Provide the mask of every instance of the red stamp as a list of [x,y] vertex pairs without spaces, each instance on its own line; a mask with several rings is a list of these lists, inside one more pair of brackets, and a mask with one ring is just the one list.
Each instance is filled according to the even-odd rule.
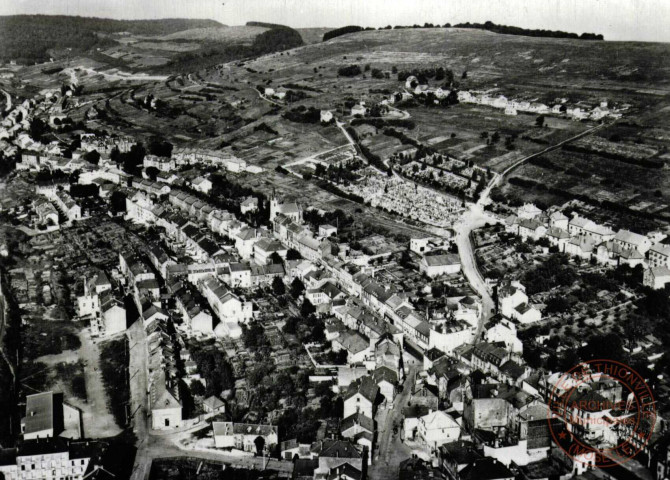
[[630,367],[617,361],[602,359],[581,363],[553,381],[547,387],[549,391],[549,407],[548,414],[549,428],[554,441],[574,462],[583,464],[584,468],[593,467],[604,468],[622,464],[636,456],[649,443],[656,421],[655,400],[648,385],[640,375]]

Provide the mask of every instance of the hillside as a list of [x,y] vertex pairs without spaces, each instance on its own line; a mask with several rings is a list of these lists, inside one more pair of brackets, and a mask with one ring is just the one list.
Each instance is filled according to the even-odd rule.
[[100,34],[126,33],[148,35],[165,35],[189,29],[221,26],[218,22],[211,20],[180,19],[140,20],[120,20],[85,17],[34,15],[0,16],[0,61],[5,62],[12,60],[22,63],[44,62],[52,56],[54,51],[70,49],[74,54],[95,48],[111,45],[113,41]]
[[486,30],[450,28],[373,30],[348,34],[325,42],[308,45],[291,53],[291,63],[276,57],[259,59],[254,67],[260,70],[265,67],[289,71],[300,68],[295,62],[310,62],[311,66],[331,64],[341,66],[354,63],[390,70],[392,66],[425,66],[429,64],[441,64],[459,73],[466,70],[470,80],[485,82],[495,79],[506,81],[516,80],[557,83],[563,87],[566,81],[571,82],[579,79],[589,82],[614,81],[628,83],[635,87],[643,83],[668,85],[670,77],[670,45],[660,43],[587,41],[572,39],[547,38],[497,34]]

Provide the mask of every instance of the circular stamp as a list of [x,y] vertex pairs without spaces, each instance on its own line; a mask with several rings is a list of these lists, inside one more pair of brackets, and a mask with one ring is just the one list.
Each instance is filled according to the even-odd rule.
[[655,401],[650,387],[640,375],[628,365],[607,358],[580,363],[562,375],[553,379],[548,386],[548,419],[551,436],[558,447],[573,461],[583,464],[584,468],[593,467],[604,468],[623,464],[636,456],[649,442],[657,419]]

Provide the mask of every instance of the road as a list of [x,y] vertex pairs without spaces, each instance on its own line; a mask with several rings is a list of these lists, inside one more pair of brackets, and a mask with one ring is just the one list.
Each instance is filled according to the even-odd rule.
[[414,383],[415,376],[419,368],[417,365],[412,365],[409,369],[403,386],[403,390],[395,397],[392,407],[383,412],[383,424],[378,424],[377,428],[379,432],[378,439],[378,447],[377,452],[373,459],[373,463],[369,470],[369,478],[372,480],[383,480],[397,477],[400,462],[410,457],[409,449],[400,441],[400,428],[397,435],[393,435],[393,428],[394,424],[403,422],[402,410],[407,406],[412,388]]

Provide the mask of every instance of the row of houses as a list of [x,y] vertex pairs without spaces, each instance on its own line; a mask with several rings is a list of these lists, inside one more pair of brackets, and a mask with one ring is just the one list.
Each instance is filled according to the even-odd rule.
[[518,208],[517,214],[505,218],[506,230],[518,235],[525,241],[529,238],[536,241],[545,238],[560,251],[587,260],[593,259],[602,265],[613,266],[623,264],[633,267],[641,265],[645,268],[645,285],[655,288],[662,288],[670,279],[670,245],[662,242],[667,236],[656,231],[645,235],[623,229],[616,231],[607,226],[599,224],[587,218],[576,215],[569,219],[562,212],[557,211],[547,214],[530,203]]

